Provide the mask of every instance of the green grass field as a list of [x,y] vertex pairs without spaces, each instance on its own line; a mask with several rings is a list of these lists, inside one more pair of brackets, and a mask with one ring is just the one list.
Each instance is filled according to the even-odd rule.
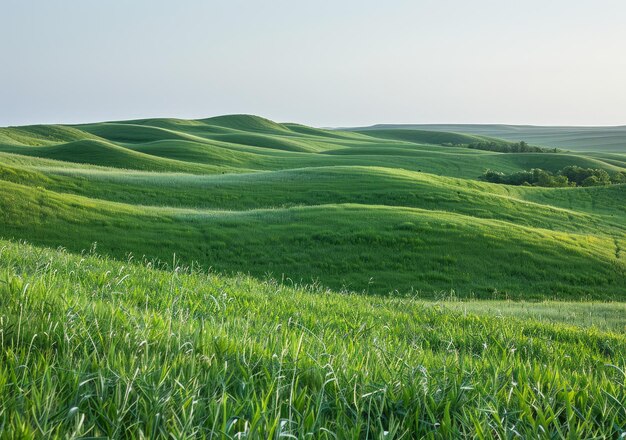
[[99,251],[122,259],[128,252],[168,260],[173,255],[225,273],[245,272],[258,277],[270,276],[307,283],[315,281],[332,288],[387,294],[391,292],[436,297],[454,292],[456,296],[482,298],[623,299],[626,288],[624,257],[626,221],[626,187],[562,188],[509,187],[477,181],[485,169],[512,172],[538,167],[555,171],[569,165],[598,168],[611,172],[624,170],[621,152],[606,157],[577,153],[496,153],[449,145],[488,139],[479,136],[418,130],[372,130],[359,133],[316,129],[295,124],[280,124],[255,116],[237,115],[191,121],[159,119],[66,126],[35,126],[0,129],[0,176],[3,237],[29,240],[36,244],[65,247],[78,252],[97,241]]
[[75,255],[3,241],[0,245],[0,357],[0,429],[6,438],[77,437],[102,438],[208,437],[227,438],[518,438],[619,438],[624,435],[626,388],[626,339],[623,304],[608,304],[582,309],[580,303],[531,304],[488,301],[486,308],[475,302],[430,303],[417,299],[332,293],[317,287],[289,287],[272,281],[258,282],[244,276],[230,278],[180,267],[177,262],[159,266],[147,261],[114,261],[89,254]]
[[514,141],[524,140],[534,145],[549,147],[565,148],[571,150],[590,152],[610,152],[623,153],[626,149],[626,126],[588,127],[543,126],[489,124],[408,124],[406,125],[381,125],[370,127],[364,127],[358,130],[383,130],[390,129],[396,131],[401,129],[459,133],[471,136],[485,137],[494,137]]
[[508,143],[493,136],[534,144],[534,138],[509,138],[490,132],[382,127],[375,130],[327,130],[244,115],[233,115],[197,120],[154,119],[86,124],[0,128],[0,438],[456,438],[622,438],[626,429],[626,184],[556,188],[494,184],[478,180],[487,168],[509,174],[537,167],[554,172],[571,165],[614,172],[626,171],[626,148],[615,139],[600,148],[558,145],[564,152],[502,153],[466,148],[472,142]]

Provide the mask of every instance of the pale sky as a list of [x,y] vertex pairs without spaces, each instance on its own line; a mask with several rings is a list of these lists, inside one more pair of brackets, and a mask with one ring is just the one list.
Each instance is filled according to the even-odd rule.
[[352,126],[379,123],[488,123],[586,125],[626,125],[626,1],[622,0],[492,0],[314,0],[219,1],[181,0],[0,0],[0,126],[42,123],[71,123],[153,117],[199,118],[232,113],[252,113],[283,122],[292,121],[317,126]]

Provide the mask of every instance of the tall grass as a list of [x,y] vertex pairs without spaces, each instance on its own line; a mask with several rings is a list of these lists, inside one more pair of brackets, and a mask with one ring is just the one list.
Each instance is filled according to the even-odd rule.
[[289,287],[270,281],[261,283],[244,276],[226,278],[180,266],[175,258],[168,264],[132,260],[121,262],[91,254],[75,255],[3,241],[0,245],[0,431],[5,438],[66,438],[89,437],[130,438],[388,438],[620,438],[626,426],[626,338],[624,334],[539,322],[533,319],[495,318],[428,305],[413,299],[372,297],[335,293],[314,287]]

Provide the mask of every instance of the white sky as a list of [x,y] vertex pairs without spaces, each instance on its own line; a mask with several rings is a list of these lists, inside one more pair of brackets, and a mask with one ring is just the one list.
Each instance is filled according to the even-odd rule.
[[36,123],[68,123],[150,117],[198,118],[230,113],[252,113],[280,121],[293,121],[318,126],[349,126],[379,123],[493,123],[591,125],[626,125],[626,1],[502,0],[384,0],[247,1],[155,0],[0,0],[0,126]]

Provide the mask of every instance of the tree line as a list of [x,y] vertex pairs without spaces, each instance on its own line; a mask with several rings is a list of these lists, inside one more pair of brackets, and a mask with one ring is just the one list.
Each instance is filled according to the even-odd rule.
[[555,153],[561,151],[556,148],[546,148],[530,145],[523,141],[515,143],[501,143],[486,141],[477,142],[468,144],[468,148],[491,151],[509,153],[542,153],[551,152]]
[[466,143],[443,143],[442,146],[459,147],[498,152],[505,153],[556,153],[562,151],[564,151],[556,148],[549,148],[534,146],[530,145],[524,141],[517,142],[495,141],[476,141],[478,142]]
[[486,170],[481,177],[481,179],[492,183],[496,183],[514,185],[540,186],[544,187],[599,186],[626,183],[626,172],[620,171],[610,174],[606,171],[601,169],[585,168],[575,166],[568,166],[554,173],[539,168],[535,168],[514,173],[508,174],[492,170]]

